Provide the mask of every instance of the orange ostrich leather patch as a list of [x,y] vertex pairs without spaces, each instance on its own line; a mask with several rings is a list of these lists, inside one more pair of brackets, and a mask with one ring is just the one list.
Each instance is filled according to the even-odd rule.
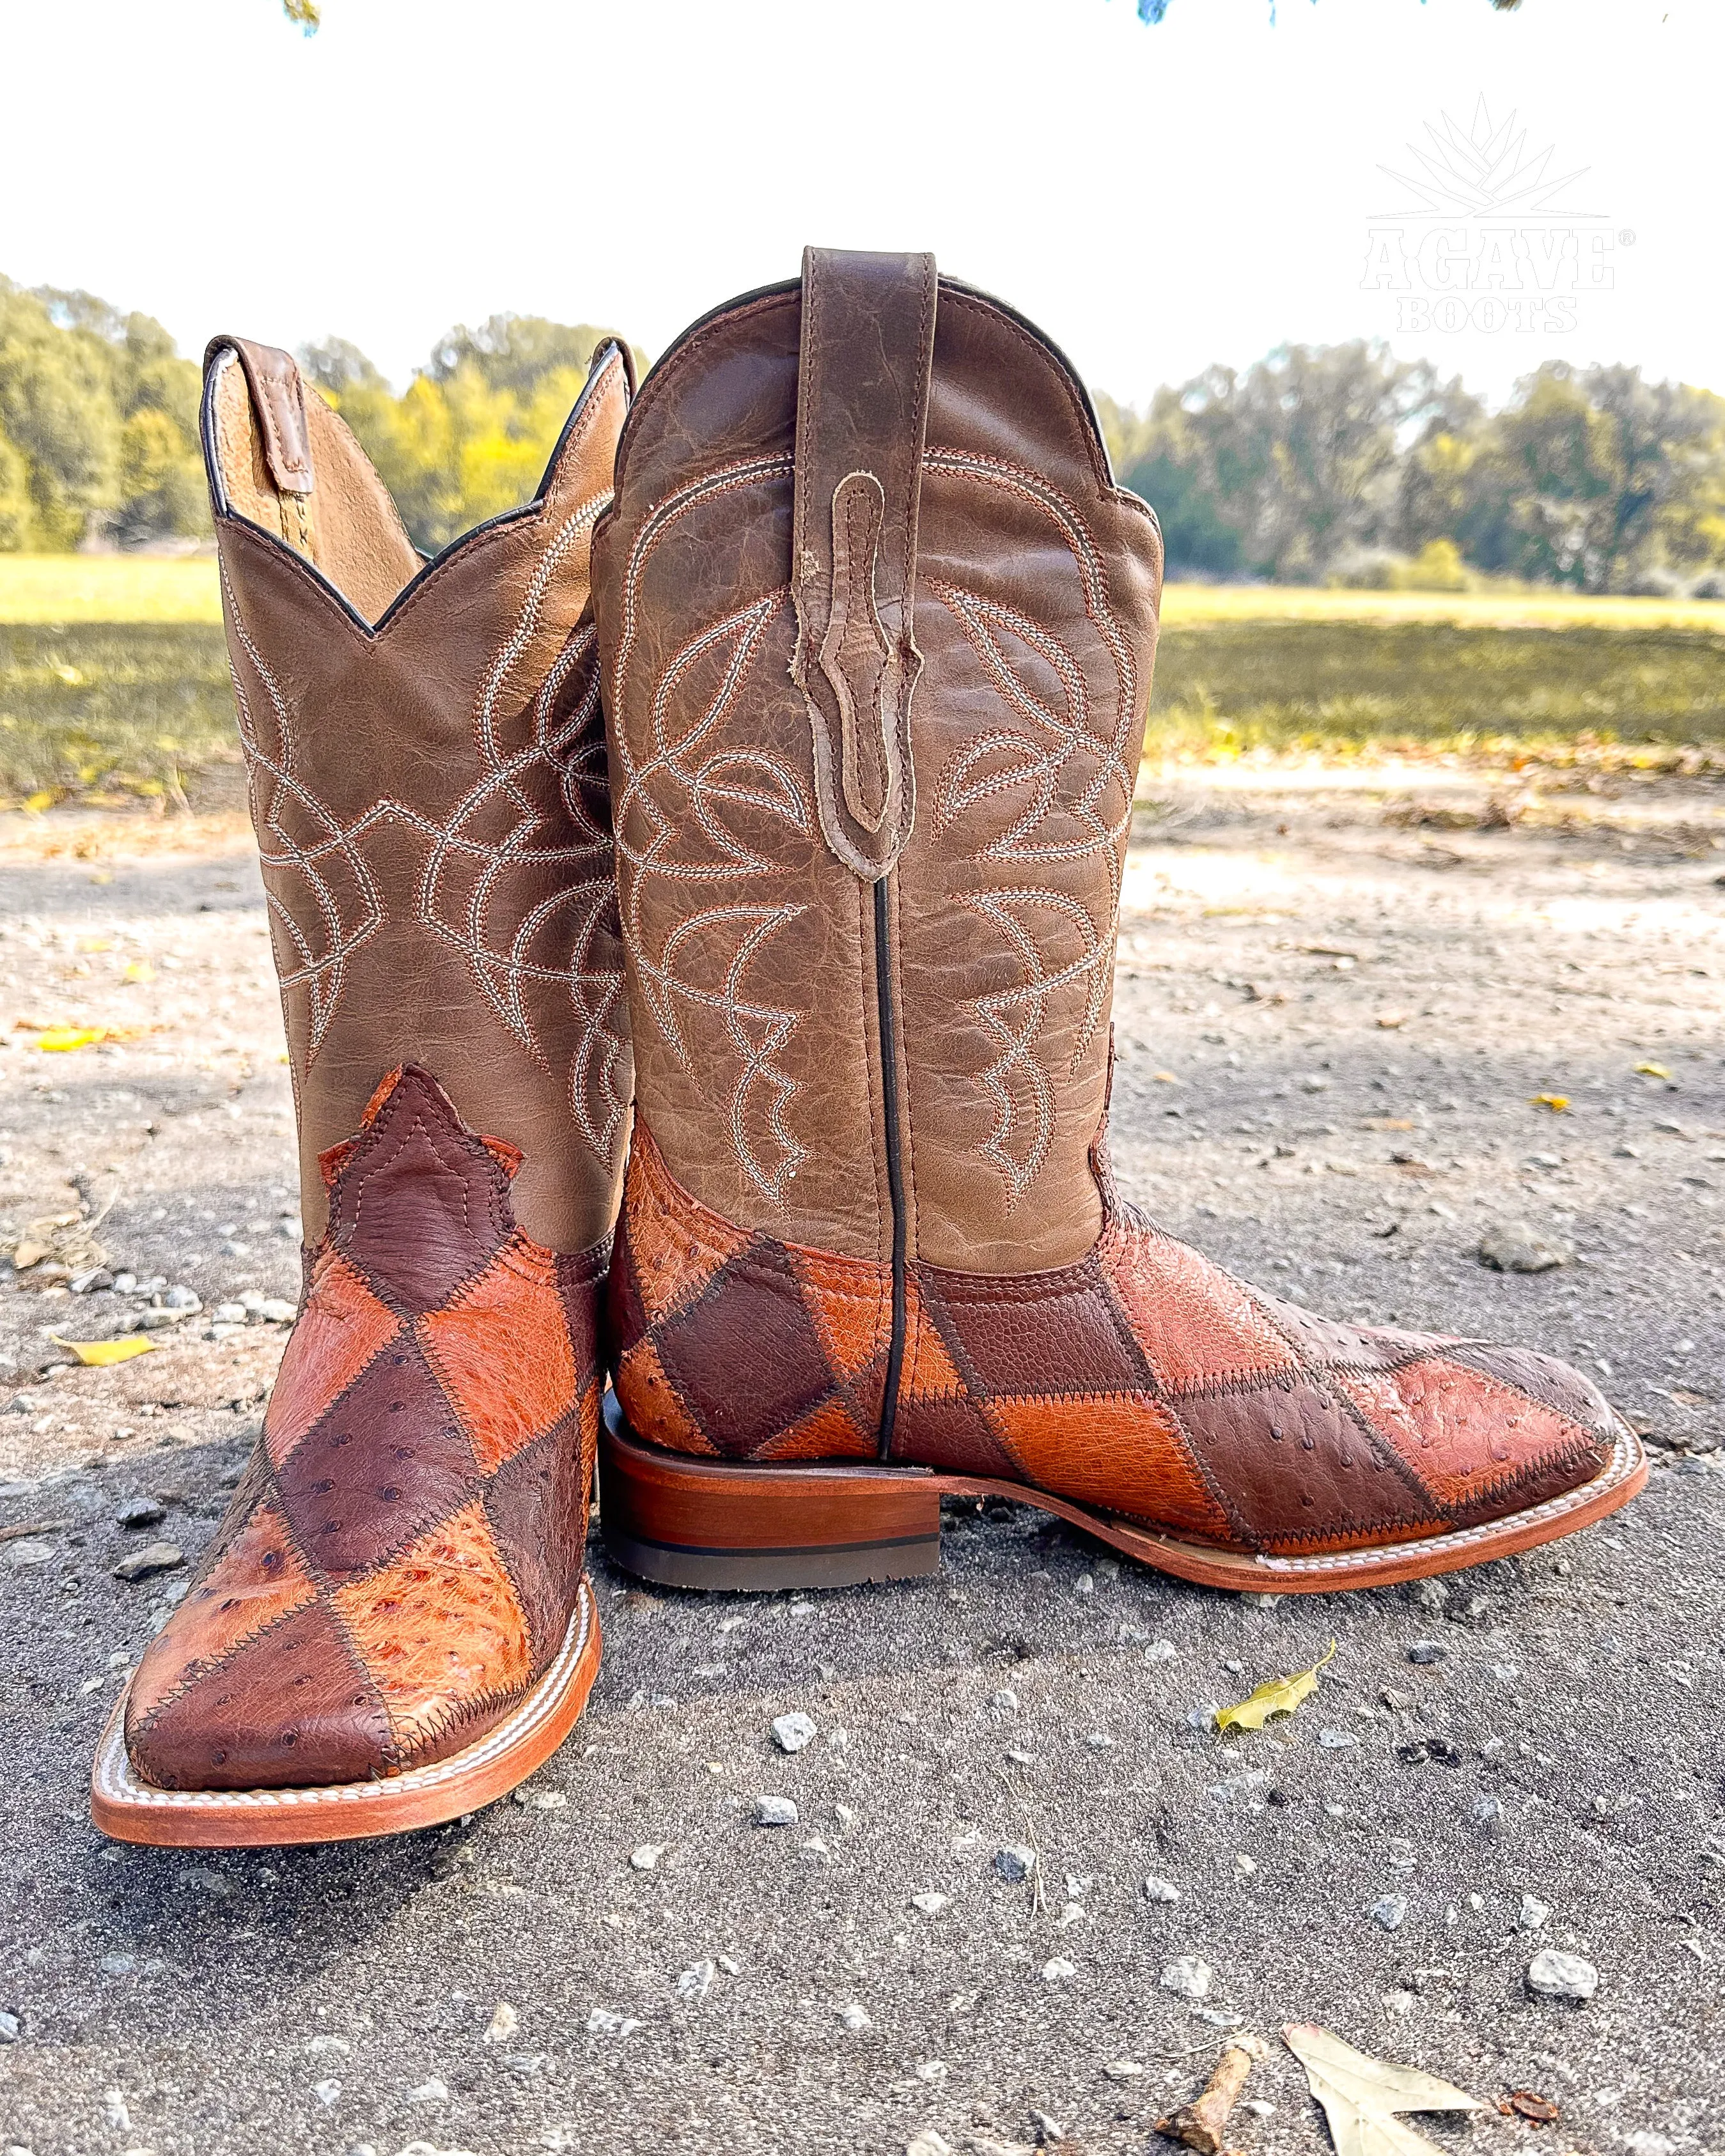
[[126,1736],[136,1771],[161,1786],[185,1789],[313,1784],[365,1779],[431,1762],[471,1741],[517,1704],[562,1645],[579,1584],[601,1379],[596,1342],[605,1252],[559,1256],[515,1228],[508,1186],[520,1158],[513,1147],[471,1132],[430,1074],[407,1065],[381,1085],[355,1137],[327,1154],[331,1226],[309,1266],[306,1300],[287,1347],[259,1447],[190,1592],[146,1654],[129,1696]]
[[[1578,1486],[1601,1471],[1618,1434],[1614,1416],[1596,1390],[1572,1369],[1528,1351],[1352,1326],[1305,1312],[1251,1288],[1120,1206],[1098,1165],[1106,1214],[1098,1244],[1074,1265],[1016,1276],[969,1275],[912,1262],[905,1280],[905,1332],[889,1457],[953,1472],[1022,1482],[1180,1537],[1242,1551],[1308,1554],[1408,1541],[1506,1517]],[[715,1215],[677,1186],[638,1119],[610,1280],[616,1394],[636,1434],[672,1449],[764,1462],[874,1456],[878,1453],[891,1330],[891,1269],[746,1232]]]

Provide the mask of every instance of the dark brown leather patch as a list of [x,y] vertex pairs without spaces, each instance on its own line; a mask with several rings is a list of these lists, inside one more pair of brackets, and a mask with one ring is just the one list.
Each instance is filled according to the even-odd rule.
[[320,1573],[337,1578],[374,1568],[405,1546],[421,1530],[461,1507],[479,1471],[471,1447],[415,1343],[403,1340],[380,1354],[296,1447],[277,1475],[281,1500],[301,1550]]
[[1018,1472],[1017,1463],[991,1429],[982,1412],[967,1397],[901,1401],[894,1430],[893,1454],[921,1465],[960,1473],[1016,1479]]
[[835,1382],[818,1334],[803,1302],[800,1285],[779,1247],[759,1240],[723,1265],[690,1307],[667,1321],[654,1337],[662,1365],[711,1441],[727,1455],[743,1456],[800,1419],[835,1390]]
[[358,1138],[338,1173],[331,1198],[332,1236],[337,1248],[368,1274],[378,1292],[394,1306],[417,1313],[441,1306],[464,1281],[481,1272],[511,1233],[507,1176],[491,1150],[464,1127],[447,1097],[428,1074],[408,1065],[368,1130]]
[[1090,1260],[1063,1271],[996,1280],[915,1267],[916,1281],[942,1331],[960,1349],[978,1396],[1083,1394],[1154,1390],[1150,1371]]
[[486,1486],[484,1503],[527,1617],[536,1666],[549,1660],[562,1640],[585,1555],[584,1493],[578,1419],[574,1415],[507,1460]]
[[328,1609],[316,1603],[270,1629],[227,1663],[210,1671],[126,1736],[132,1762],[142,1775],[162,1788],[224,1789],[352,1782],[392,1765],[387,1718]]
[[1404,1531],[1439,1531],[1447,1523],[1340,1400],[1304,1378],[1177,1399],[1171,1404],[1203,1473],[1240,1527],[1249,1545],[1268,1550],[1296,1550],[1310,1541],[1336,1548]]

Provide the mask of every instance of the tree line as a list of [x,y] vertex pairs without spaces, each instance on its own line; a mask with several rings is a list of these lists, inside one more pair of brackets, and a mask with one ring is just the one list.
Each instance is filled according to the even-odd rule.
[[[1481,575],[1604,590],[1725,592],[1725,398],[1684,384],[1645,380],[1638,368],[1544,363],[1496,411],[1428,363],[1399,361],[1381,344],[1285,346],[1241,372],[1221,367],[1157,393],[1144,412],[1097,399],[1118,475],[1158,508],[1174,576],[1310,582],[1460,583]],[[80,292],[23,289],[0,278],[0,552],[198,540],[209,529],[197,435],[198,372],[158,322]],[[301,351],[306,373],[347,418],[396,499],[415,543],[427,552],[532,495],[604,331],[502,314],[476,329],[451,329],[399,394],[356,346],[334,338]]]

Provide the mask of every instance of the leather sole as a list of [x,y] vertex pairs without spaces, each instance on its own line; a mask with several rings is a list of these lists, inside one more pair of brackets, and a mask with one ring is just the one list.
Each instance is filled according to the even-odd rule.
[[584,1578],[559,1655],[518,1707],[481,1738],[443,1760],[378,1779],[317,1787],[203,1791],[162,1789],[134,1775],[124,1740],[125,1692],[121,1693],[104,1732],[91,1772],[91,1813],[96,1828],[116,1840],[157,1845],[214,1848],[312,1843],[384,1835],[426,1828],[479,1809],[505,1794],[537,1769],[562,1744],[585,1704],[600,1662],[600,1625],[590,1584]]
[[1639,1440],[1625,1427],[1600,1474],[1567,1494],[1498,1522],[1414,1540],[1293,1557],[1235,1553],[1175,1537],[1021,1483],[875,1463],[754,1465],[675,1454],[641,1442],[629,1428],[614,1395],[607,1394],[600,1449],[600,1529],[608,1551],[626,1568],[659,1584],[683,1588],[771,1591],[926,1577],[939,1570],[941,1496],[998,1497],[1038,1507],[1160,1570],[1197,1584],[1238,1591],[1307,1594],[1387,1584],[1459,1569],[1535,1548],[1604,1517],[1630,1501],[1644,1486],[1649,1471]]

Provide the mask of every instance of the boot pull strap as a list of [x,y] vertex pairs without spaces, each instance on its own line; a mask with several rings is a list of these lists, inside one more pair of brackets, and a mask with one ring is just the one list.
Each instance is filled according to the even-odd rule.
[[910,701],[923,662],[914,638],[919,491],[933,351],[938,280],[933,255],[859,253],[809,248],[804,256],[795,475],[792,590],[799,629],[791,675],[806,699],[813,734],[816,798],[822,830],[832,851],[865,882],[889,873],[909,839],[915,808],[909,730]]
[[232,352],[239,360],[246,378],[262,441],[265,464],[272,482],[280,493],[305,496],[315,490],[302,380],[296,363],[289,352],[232,336],[214,340],[206,355],[206,367],[221,351]]

